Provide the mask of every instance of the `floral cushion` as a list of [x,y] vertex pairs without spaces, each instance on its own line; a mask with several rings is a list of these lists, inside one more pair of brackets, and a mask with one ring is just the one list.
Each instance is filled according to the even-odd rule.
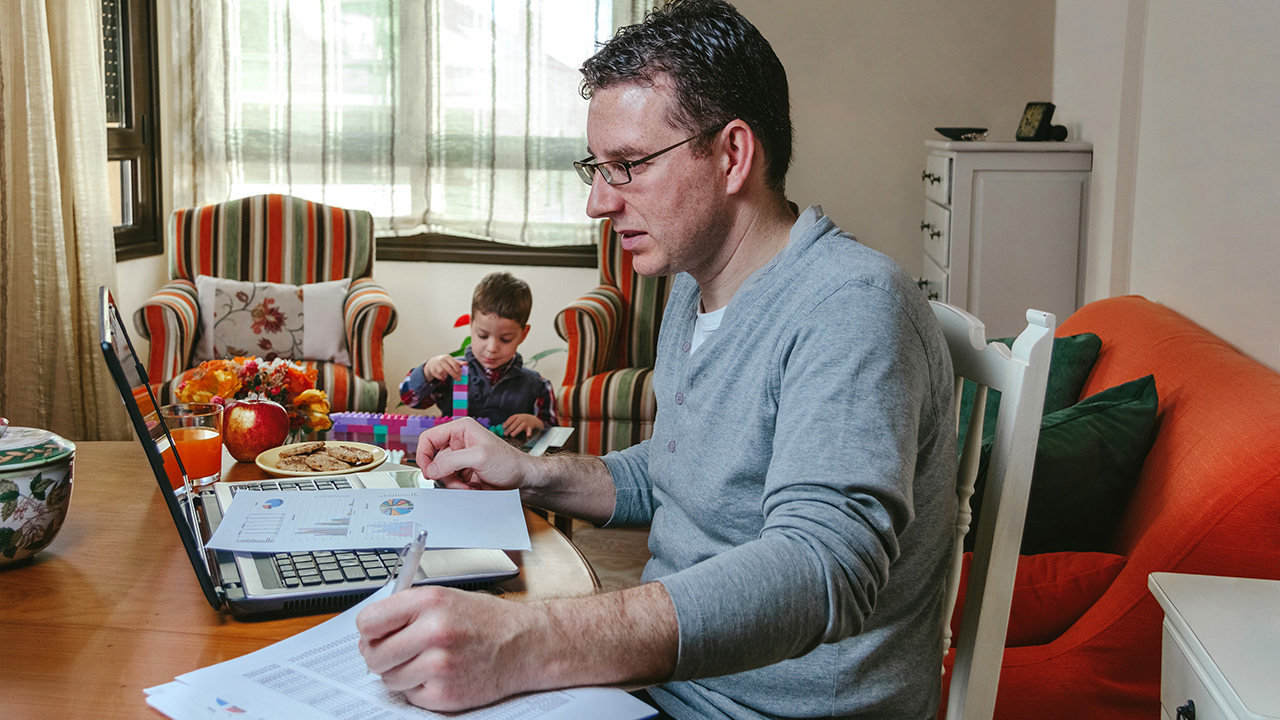
[[199,299],[201,334],[195,349],[196,361],[239,356],[274,357],[334,362],[348,365],[350,361],[344,329],[343,306],[351,279],[301,285],[240,281],[198,275],[195,283]]

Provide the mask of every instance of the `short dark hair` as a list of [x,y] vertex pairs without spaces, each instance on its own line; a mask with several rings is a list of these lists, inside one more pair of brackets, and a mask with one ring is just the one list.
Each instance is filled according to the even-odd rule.
[[493,314],[501,318],[513,320],[523,327],[527,324],[532,305],[532,293],[527,283],[506,272],[495,272],[484,277],[476,287],[473,294],[471,312],[473,316],[479,313]]
[[[653,83],[657,75],[664,74],[673,80],[678,109],[667,121],[690,134],[719,128],[737,118],[750,126],[764,147],[766,179],[770,187],[782,193],[792,154],[793,133],[786,72],[766,38],[731,5],[722,0],[673,0],[648,12],[641,23],[621,28],[581,68],[583,79],[579,92],[588,100],[595,91],[628,82]],[[697,152],[706,152],[711,138],[705,137],[693,142]]]

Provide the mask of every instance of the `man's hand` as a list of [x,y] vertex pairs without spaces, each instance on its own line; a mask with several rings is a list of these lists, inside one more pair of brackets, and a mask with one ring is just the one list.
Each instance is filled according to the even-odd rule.
[[431,380],[439,381],[450,376],[454,381],[460,380],[463,366],[461,361],[447,354],[431,357],[422,367],[424,374]]
[[438,587],[421,587],[398,593],[363,609],[356,618],[360,650],[370,671],[379,674],[390,691],[402,691],[411,704],[437,711],[455,711],[481,706],[521,693],[567,687],[645,685],[668,679],[675,669],[679,640],[675,609],[663,584],[650,583],[622,591],[593,596],[532,603],[513,602],[488,595]]
[[515,436],[523,434],[528,435],[545,427],[544,423],[538,418],[531,414],[520,413],[511,415],[504,421],[502,426],[505,435],[511,436]]
[[426,478],[439,481],[448,489],[519,489],[529,485],[529,477],[533,470],[533,458],[508,444],[470,418],[460,418],[427,430],[420,435],[416,455],[416,462]]
[[355,621],[360,632],[359,648],[370,671],[380,675],[389,690],[403,692],[411,704],[437,711],[457,711],[484,705],[527,690],[543,689],[531,668],[539,663],[537,649],[528,641],[547,626],[538,606],[515,603],[484,594],[439,587],[420,587],[393,595],[362,610]]

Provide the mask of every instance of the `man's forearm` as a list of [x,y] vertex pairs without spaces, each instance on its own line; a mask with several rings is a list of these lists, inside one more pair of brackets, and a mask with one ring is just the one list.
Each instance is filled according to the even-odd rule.
[[527,504],[595,523],[603,523],[613,515],[616,497],[614,483],[607,467],[597,456],[565,454],[537,458],[521,492],[522,500]]
[[549,601],[538,607],[544,618],[545,652],[541,654],[544,687],[569,687],[589,685],[638,687],[653,684],[670,678],[676,666],[679,644],[678,624],[674,606],[662,583],[654,582],[625,590],[584,598]]

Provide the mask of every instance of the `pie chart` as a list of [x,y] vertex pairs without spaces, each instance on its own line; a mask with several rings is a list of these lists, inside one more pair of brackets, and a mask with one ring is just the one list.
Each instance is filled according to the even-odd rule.
[[391,516],[400,516],[408,514],[413,511],[413,504],[410,500],[402,498],[397,498],[384,501],[380,504],[379,508],[382,513]]

